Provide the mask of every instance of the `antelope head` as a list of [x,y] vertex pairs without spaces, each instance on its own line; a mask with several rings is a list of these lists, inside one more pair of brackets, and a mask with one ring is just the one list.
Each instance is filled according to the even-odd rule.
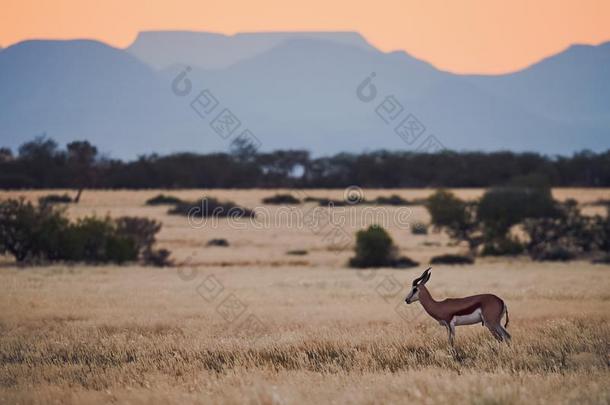
[[431,268],[428,268],[423,272],[421,276],[412,281],[412,287],[408,295],[406,296],[405,301],[408,305],[419,300],[419,294],[420,286],[423,286],[430,278],[431,273],[430,272]]

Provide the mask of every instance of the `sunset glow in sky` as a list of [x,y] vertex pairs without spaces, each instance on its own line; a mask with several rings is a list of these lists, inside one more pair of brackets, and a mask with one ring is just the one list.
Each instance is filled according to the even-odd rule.
[[0,0],[0,46],[5,47],[25,39],[63,39],[84,38],[97,39],[118,47],[127,47],[141,30],[192,30],[233,34],[239,32],[270,31],[358,31],[382,51],[404,50],[445,70],[463,73],[499,73],[517,70],[559,51],[574,43],[596,44],[610,40],[610,0],[514,0],[509,2],[496,0],[378,0],[373,2],[318,0],[299,1],[273,0],[227,0],[223,1],[183,0],[164,2],[149,0]]

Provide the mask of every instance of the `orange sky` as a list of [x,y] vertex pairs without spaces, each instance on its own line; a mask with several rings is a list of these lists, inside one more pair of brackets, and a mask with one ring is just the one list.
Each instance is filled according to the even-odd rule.
[[385,51],[402,49],[443,69],[467,73],[497,73],[518,70],[574,43],[597,44],[610,39],[610,0],[444,0],[377,0],[373,1],[291,0],[179,0],[164,2],[149,0],[0,0],[0,45],[4,47],[25,39],[40,38],[95,38],[119,47],[128,46],[139,30],[196,30],[226,33],[261,31],[346,31],[360,31],[372,44]]

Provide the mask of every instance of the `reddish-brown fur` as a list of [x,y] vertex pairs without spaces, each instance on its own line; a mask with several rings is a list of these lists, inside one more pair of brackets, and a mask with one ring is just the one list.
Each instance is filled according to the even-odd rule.
[[[422,275],[413,281],[413,289],[405,301],[411,304],[413,295],[417,294],[418,299],[428,314],[446,327],[449,333],[449,341],[452,346],[455,332],[455,326],[473,324],[480,320],[483,325],[487,327],[495,338],[501,341],[510,342],[510,335],[505,328],[508,324],[508,311],[503,300],[492,294],[482,294],[461,298],[449,298],[442,301],[435,301],[425,286],[430,278],[430,269],[427,269]],[[506,314],[506,323],[502,328],[501,321],[503,314]],[[481,313],[475,313],[479,308]]]
[[463,298],[449,298],[442,301],[435,301],[425,286],[421,285],[419,287],[419,298],[421,303],[428,314],[439,321],[450,322],[453,317],[457,315],[465,315],[471,313],[478,308],[481,308],[485,322],[492,324],[500,324],[504,309],[504,302],[498,297],[492,294],[483,294],[471,296]]

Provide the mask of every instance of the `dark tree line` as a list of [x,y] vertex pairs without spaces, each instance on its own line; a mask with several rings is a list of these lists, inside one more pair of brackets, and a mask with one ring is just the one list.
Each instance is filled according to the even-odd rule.
[[359,154],[342,153],[326,157],[313,158],[304,150],[283,150],[265,153],[256,153],[238,145],[228,153],[148,155],[129,162],[105,158],[98,154],[96,147],[85,141],[72,142],[63,150],[51,139],[41,137],[20,146],[16,154],[6,148],[0,148],[0,189],[42,188],[135,188],[244,188],[313,187],[332,188],[353,185],[382,188],[423,187],[486,187],[518,181],[541,182],[553,186],[610,187],[610,150],[600,153],[585,151],[569,156],[551,157],[534,153],[492,152],[446,152],[431,154],[395,151],[377,151]]

